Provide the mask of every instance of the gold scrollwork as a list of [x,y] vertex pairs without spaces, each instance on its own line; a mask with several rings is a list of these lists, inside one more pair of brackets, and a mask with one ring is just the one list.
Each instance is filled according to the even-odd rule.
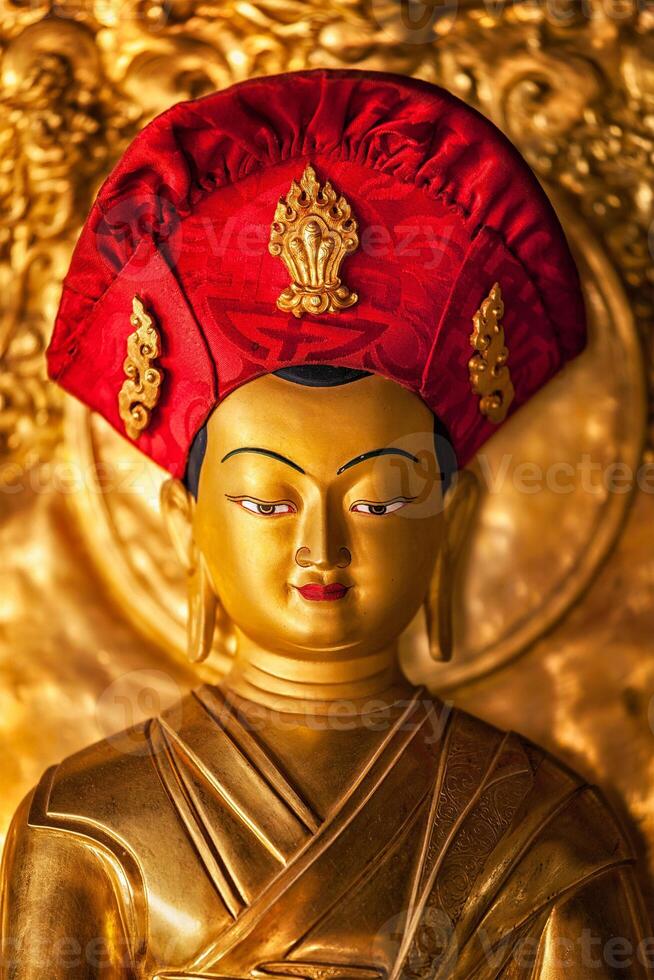
[[278,202],[271,230],[269,249],[272,255],[281,257],[292,278],[291,284],[277,299],[277,307],[298,317],[303,313],[318,314],[338,312],[355,304],[358,298],[340,279],[338,274],[342,260],[358,246],[357,224],[351,213],[351,207],[343,196],[338,196],[328,180],[322,188],[311,165],[307,165],[299,182],[293,181],[287,197]]
[[515,394],[508,367],[506,363],[509,353],[504,341],[504,332],[501,322],[504,310],[500,285],[495,283],[473,318],[474,328],[469,341],[476,352],[470,359],[468,364],[471,385],[473,393],[480,396],[479,410],[491,423],[498,424],[504,420]]
[[126,377],[119,394],[119,412],[129,438],[135,441],[149,424],[152,411],[159,399],[163,375],[161,370],[153,366],[153,362],[162,354],[159,334],[151,317],[136,295],[133,299],[133,311],[129,322],[137,329],[127,338],[127,357],[124,363]]

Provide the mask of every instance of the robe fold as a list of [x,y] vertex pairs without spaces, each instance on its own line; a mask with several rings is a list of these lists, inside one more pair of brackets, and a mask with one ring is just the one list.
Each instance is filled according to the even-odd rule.
[[[273,726],[255,726],[216,690],[205,686],[156,719],[90,747],[49,770],[16,814],[6,845],[2,873],[2,980],[181,980],[185,978],[305,978],[309,980],[521,980],[565,978],[647,977],[654,962],[654,946],[634,878],[633,856],[618,825],[599,793],[546,753],[514,733],[504,733],[417,690],[412,698],[393,707],[382,725],[364,725],[335,734],[299,733],[315,763],[301,772]],[[338,784],[330,754],[347,761],[346,782]]]

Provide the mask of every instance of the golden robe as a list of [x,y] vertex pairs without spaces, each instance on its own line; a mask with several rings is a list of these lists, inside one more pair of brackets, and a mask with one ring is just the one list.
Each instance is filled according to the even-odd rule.
[[495,980],[648,976],[654,953],[633,872],[633,856],[602,796],[546,753],[513,733],[504,733],[417,690],[412,698],[356,722],[334,718],[327,726],[279,715],[264,719],[205,686],[156,719],[83,750],[47,772],[16,814],[5,849],[2,879],[3,980],[242,978],[292,977],[313,980],[397,980],[441,978]]

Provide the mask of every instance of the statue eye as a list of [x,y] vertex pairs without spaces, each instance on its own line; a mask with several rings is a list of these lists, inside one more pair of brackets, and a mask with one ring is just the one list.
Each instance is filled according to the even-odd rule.
[[397,512],[414,498],[398,498],[386,503],[376,503],[364,501],[358,501],[351,505],[350,510],[352,512],[366,514],[372,516],[386,516],[389,514]]
[[271,502],[261,501],[253,498],[243,497],[239,498],[229,496],[229,499],[241,506],[244,509],[259,516],[270,517],[275,517],[287,514],[296,513],[296,506],[291,502],[287,501]]

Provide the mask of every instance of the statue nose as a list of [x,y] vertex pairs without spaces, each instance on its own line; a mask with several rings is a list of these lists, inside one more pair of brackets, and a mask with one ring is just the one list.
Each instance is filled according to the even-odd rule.
[[[295,561],[301,568],[320,568],[324,569],[332,567],[332,563],[326,558],[322,558],[314,559],[311,554],[311,549],[305,545],[297,549],[295,556]],[[349,566],[352,560],[352,555],[347,547],[343,546],[338,549],[338,557],[335,563],[336,567],[341,568],[345,568]]]

